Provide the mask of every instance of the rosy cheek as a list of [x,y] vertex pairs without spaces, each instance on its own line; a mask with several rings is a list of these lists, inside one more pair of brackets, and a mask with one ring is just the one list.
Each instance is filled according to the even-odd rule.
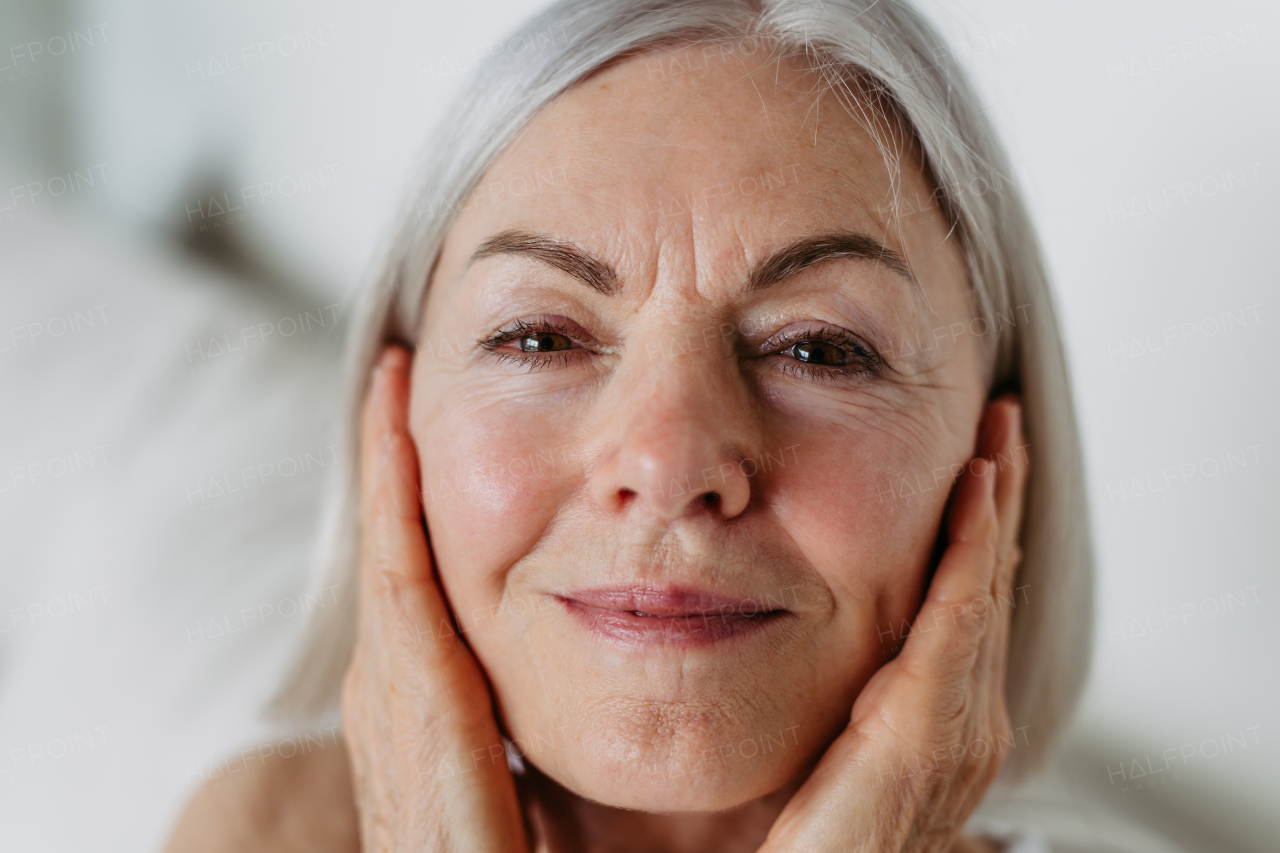
[[456,414],[443,415],[419,431],[425,505],[434,551],[451,597],[462,586],[475,591],[477,583],[485,586],[476,595],[500,594],[503,573],[513,563],[530,552],[571,489],[575,478],[582,479],[575,456],[554,429],[495,407],[479,410],[451,407]]
[[[864,447],[854,454],[844,453],[810,459],[781,473],[771,485],[776,495],[775,505],[789,534],[837,597],[837,607],[858,620],[850,629],[866,630],[870,623],[902,617],[902,610],[911,607],[919,591],[918,583],[903,584],[903,573],[917,573],[921,582],[950,482],[941,482],[931,490],[903,498],[894,487],[905,471],[921,470],[920,481],[924,481],[929,467],[920,460],[903,459],[882,448]],[[871,611],[879,603],[882,613]]]

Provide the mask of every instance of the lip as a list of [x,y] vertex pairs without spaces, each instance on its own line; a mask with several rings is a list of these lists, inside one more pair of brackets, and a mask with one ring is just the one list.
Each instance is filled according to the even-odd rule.
[[554,596],[571,615],[592,632],[603,637],[633,645],[699,646],[717,643],[757,633],[776,625],[793,615],[790,611],[769,607],[763,597],[742,597],[682,586],[633,585],[579,590]]

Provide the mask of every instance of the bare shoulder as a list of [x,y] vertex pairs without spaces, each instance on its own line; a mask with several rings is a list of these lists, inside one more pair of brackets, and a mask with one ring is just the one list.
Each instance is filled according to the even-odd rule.
[[256,773],[234,783],[213,779],[198,790],[184,809],[165,848],[165,853],[226,853],[230,851],[311,851],[315,853],[357,853],[360,849],[356,809],[345,742],[339,739],[337,744],[284,758],[277,754],[266,759]]

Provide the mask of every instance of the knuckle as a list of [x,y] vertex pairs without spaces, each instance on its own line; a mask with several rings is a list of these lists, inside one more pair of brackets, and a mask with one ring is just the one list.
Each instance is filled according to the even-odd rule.
[[987,616],[991,610],[991,598],[985,594],[980,594],[965,602],[955,604],[949,609],[954,627],[949,638],[948,649],[954,654],[966,654],[984,632],[987,622]]

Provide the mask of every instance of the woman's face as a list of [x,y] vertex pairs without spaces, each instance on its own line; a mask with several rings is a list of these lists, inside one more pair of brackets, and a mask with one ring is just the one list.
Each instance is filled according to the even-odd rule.
[[[651,811],[718,811],[763,795],[795,779],[843,727],[858,691],[897,646],[920,601],[953,470],[970,459],[985,396],[982,342],[975,335],[963,261],[916,159],[905,153],[894,179],[872,136],[804,69],[745,44],[733,50],[701,45],[638,56],[599,73],[550,105],[493,165],[452,226],[431,281],[413,374],[410,428],[419,451],[426,516],[439,576],[461,629],[489,676],[506,730],[538,768],[575,793],[609,805]],[[895,191],[909,215],[893,216]]]

